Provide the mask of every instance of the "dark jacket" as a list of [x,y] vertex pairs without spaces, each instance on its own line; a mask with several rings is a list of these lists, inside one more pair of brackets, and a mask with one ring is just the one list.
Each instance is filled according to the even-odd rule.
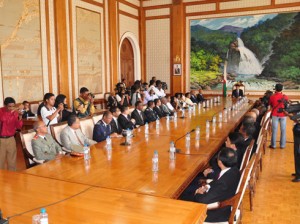
[[243,97],[244,96],[242,88],[241,90],[240,88],[238,92],[238,89],[234,89],[232,92],[232,97],[238,98],[239,97]]
[[120,114],[118,118],[118,121],[121,127],[121,128],[126,130],[128,129],[132,129],[134,128],[134,124],[132,123],[130,119],[131,119],[129,115],[128,115],[127,119],[123,114]]
[[[110,124],[111,128],[111,133],[115,133],[120,134],[122,133],[122,128],[117,119],[116,122],[113,118]],[[118,124],[115,123],[117,122]]]
[[161,107],[154,106],[156,107],[153,108],[156,113],[159,117],[160,118],[165,116],[164,112],[162,111]]
[[101,120],[97,122],[94,127],[93,132],[93,140],[99,142],[106,140],[107,137],[110,136],[111,132],[111,128],[109,124],[108,125],[104,125],[106,124]]
[[[131,114],[131,118],[135,119],[136,123],[136,125],[140,125],[141,126],[145,124],[146,118],[146,117],[143,111],[141,111],[141,115],[139,113],[136,108]],[[142,118],[141,116],[142,115]]]
[[[230,169],[223,175],[217,180],[212,181],[210,184],[210,188],[208,192],[203,194],[196,194],[194,198],[195,201],[201,203],[208,204],[216,202],[220,202],[230,198],[234,196],[240,179],[240,174],[239,170],[235,167],[234,167]],[[211,210],[210,209],[207,213],[207,217],[205,221],[208,222],[223,222],[228,221],[231,211],[231,210],[230,206],[219,209]]]
[[151,122],[155,121],[159,118],[155,111],[154,110],[149,108],[150,107],[147,107],[144,113],[145,113],[146,118],[146,122],[150,123]]

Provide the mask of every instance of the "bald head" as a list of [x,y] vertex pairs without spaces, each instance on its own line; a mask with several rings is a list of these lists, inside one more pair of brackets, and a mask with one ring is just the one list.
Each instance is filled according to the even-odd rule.
[[250,111],[256,113],[256,117],[258,117],[260,113],[258,109],[256,108],[254,108]]
[[245,116],[247,116],[253,118],[254,121],[256,121],[257,117],[256,113],[252,111],[248,112],[247,112]]
[[33,125],[33,129],[38,133],[36,134],[43,135],[44,135],[48,133],[47,127],[43,121],[39,120],[40,121],[36,121]]

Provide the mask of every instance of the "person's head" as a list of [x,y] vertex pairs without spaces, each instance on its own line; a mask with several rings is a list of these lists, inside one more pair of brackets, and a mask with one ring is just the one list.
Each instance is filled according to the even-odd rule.
[[57,108],[59,104],[63,104],[66,105],[67,101],[66,103],[67,100],[65,95],[64,94],[61,94],[57,95],[57,96],[55,100],[55,105],[53,105]]
[[144,110],[143,109],[143,105],[141,101],[136,101],[135,106],[135,108],[139,110],[140,111]]
[[249,116],[245,115],[242,122],[242,125],[246,125],[253,124],[254,126],[255,121],[253,117],[251,116]]
[[275,91],[278,92],[282,92],[283,88],[283,85],[278,83],[278,84],[275,85]]
[[121,82],[124,83],[125,83],[126,79],[124,78],[122,78]]
[[113,117],[118,118],[121,113],[120,109],[117,107],[111,107],[109,111],[112,113]]
[[241,146],[243,144],[244,140],[243,135],[241,133],[237,132],[231,132],[228,136],[226,141],[225,143],[226,147],[231,148],[235,150],[237,150],[239,146]]
[[190,93],[188,91],[185,95],[186,98],[190,98]]
[[153,76],[151,80],[156,81],[156,76]]
[[148,83],[146,82],[145,81],[142,85],[142,89],[145,91],[148,90]]
[[80,97],[87,101],[88,99],[89,101],[89,91],[86,87],[82,87],[80,90]]
[[78,117],[75,115],[73,114],[68,117],[68,122],[67,120],[68,126],[69,126],[73,129],[76,130],[80,128],[80,121]]
[[113,117],[112,113],[109,111],[105,111],[103,114],[102,120],[107,124],[110,124],[111,120],[112,122]]
[[15,98],[10,97],[6,97],[4,100],[4,104],[7,109],[7,110],[11,111],[15,110],[15,103],[16,103],[14,99]]
[[36,121],[33,125],[33,128],[36,132],[38,135],[46,135],[48,133],[48,129],[46,124],[43,121],[39,120],[40,121]]
[[157,81],[153,80],[150,80],[149,84],[150,86],[154,85],[155,87],[155,82]]
[[160,99],[156,99],[154,100],[155,106],[160,106],[161,104],[161,103]]
[[254,123],[250,123],[248,124],[242,124],[239,130],[239,131],[243,136],[245,138],[249,138],[247,137],[253,136],[254,132],[255,134],[256,129]]
[[234,86],[237,88],[235,89],[240,89],[240,85],[238,84]]
[[257,115],[255,116],[258,117],[260,113],[260,112],[257,108],[253,108],[252,110],[251,108],[251,112],[253,112]]
[[231,148],[225,147],[223,147],[218,154],[218,160],[217,158],[218,164],[218,165],[221,169],[222,170],[227,168],[234,167],[237,163],[237,155],[236,151]]
[[120,88],[119,90],[119,94],[124,95],[126,93],[126,89],[124,88]]
[[161,99],[161,103],[164,104],[168,103],[167,102],[167,101],[166,97],[162,97]]
[[199,94],[203,94],[203,89],[199,89],[198,92]]
[[253,118],[254,122],[256,122],[257,116],[255,112],[251,111],[249,112],[247,112],[245,116],[248,116]]
[[175,98],[180,99],[182,94],[177,92],[176,94],[175,92]]
[[47,106],[49,106],[53,107],[55,103],[55,97],[53,93],[47,93],[44,95],[44,99],[43,100]]
[[24,106],[24,110],[29,110],[30,109],[30,105],[28,101],[23,101],[22,104]]
[[169,95],[167,96],[166,97],[167,102],[171,102],[171,96]]
[[151,100],[147,102],[147,107],[148,107],[152,109],[156,106],[155,105],[154,101]]
[[152,95],[150,96],[155,95],[155,93],[153,89],[152,88],[149,92],[149,95]]
[[191,90],[190,93],[191,95],[195,95],[196,94],[195,90]]
[[129,113],[129,107],[127,106],[122,106],[121,109],[121,113],[125,115],[128,115]]
[[159,89],[163,88],[162,87],[162,82],[159,80],[157,80],[156,83],[156,87]]

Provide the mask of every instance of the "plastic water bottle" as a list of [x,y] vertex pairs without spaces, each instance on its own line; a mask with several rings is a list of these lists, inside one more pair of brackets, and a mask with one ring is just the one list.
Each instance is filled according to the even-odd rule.
[[159,119],[157,119],[156,122],[156,129],[159,129],[160,123]]
[[149,133],[149,126],[147,122],[145,124],[145,134],[148,135]]
[[220,112],[219,115],[219,122],[222,122],[222,118],[223,118],[222,112]]
[[169,114],[167,114],[166,119],[167,123],[170,119]]
[[183,108],[182,111],[181,117],[185,117],[185,112]]
[[209,120],[206,120],[206,128],[207,130],[210,126]]
[[170,142],[169,156],[170,160],[175,160],[176,158],[176,151],[175,146],[173,141]]
[[131,139],[131,133],[130,129],[127,129],[126,132],[126,142],[130,143]]
[[106,141],[106,147],[107,149],[111,149],[112,147],[112,141],[110,137],[111,136],[107,136]]
[[154,154],[152,160],[152,171],[154,172],[158,172],[159,168],[158,165],[158,153],[156,149],[154,152]]
[[185,140],[186,140],[185,144],[186,142],[186,148],[189,148],[190,146],[190,134],[189,132],[186,136]]
[[212,121],[214,126],[216,123],[216,116],[213,116],[213,117]]
[[201,127],[197,126],[195,131],[196,135],[195,139],[198,140],[200,140],[200,128]]
[[83,148],[84,156],[84,160],[87,161],[90,159],[90,149],[88,145],[86,143]]
[[47,215],[46,210],[47,209],[43,208],[39,211],[41,212],[40,215],[40,224],[48,224],[48,213]]
[[177,119],[177,112],[174,112],[174,119]]

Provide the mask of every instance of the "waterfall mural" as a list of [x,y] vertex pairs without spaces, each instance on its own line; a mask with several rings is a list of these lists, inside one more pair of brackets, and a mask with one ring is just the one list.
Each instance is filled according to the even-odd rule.
[[264,91],[268,89],[272,90],[276,82],[284,83],[285,89],[299,90],[300,84],[300,12],[294,12],[292,13],[270,14],[210,19],[192,20],[190,24],[191,36],[190,75],[191,88],[196,89],[200,87],[210,89],[222,89],[222,79],[227,79],[227,87],[230,89],[235,82],[242,81],[247,90],[260,90]]

